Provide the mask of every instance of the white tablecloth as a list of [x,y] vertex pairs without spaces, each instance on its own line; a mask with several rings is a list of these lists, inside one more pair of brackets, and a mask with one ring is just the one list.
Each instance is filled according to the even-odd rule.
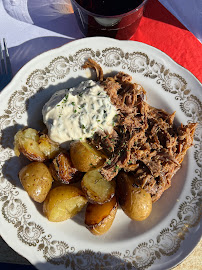
[[13,75],[27,62],[37,55],[50,49],[58,47],[72,40],[83,37],[78,27],[73,13],[70,13],[69,6],[69,0],[0,0],[0,39],[2,42],[2,38],[6,38],[7,44],[9,50],[13,71]]
[[[5,37],[9,48],[11,62],[14,74],[27,62],[37,55],[43,52],[62,45],[72,40],[83,37],[79,29],[71,7],[70,0],[0,0],[0,40]],[[202,0],[158,0],[172,13],[200,40],[202,40]]]

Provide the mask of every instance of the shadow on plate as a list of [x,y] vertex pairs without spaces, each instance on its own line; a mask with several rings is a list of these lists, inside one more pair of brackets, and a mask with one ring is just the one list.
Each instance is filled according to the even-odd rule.
[[[42,131],[46,128],[43,122],[42,115],[42,111],[43,105],[47,102],[54,92],[62,89],[71,87],[76,85],[80,82],[87,79],[80,76],[76,78],[71,78],[65,82],[55,85],[51,85],[45,89],[40,89],[39,91],[26,101],[27,117],[28,117],[27,122],[27,126],[33,128],[37,130]],[[5,161],[2,167],[2,171],[3,177],[7,179],[11,184],[20,189],[24,190],[18,176],[19,171],[25,166],[31,162],[22,154],[18,157],[14,156],[10,158]],[[1,144],[4,149],[12,150],[14,150],[14,137],[18,130],[19,130],[26,126],[19,124],[14,124],[13,126],[9,126],[2,130]],[[42,204],[35,202],[30,198],[38,211],[43,216]]]
[[[136,221],[133,221],[125,215],[121,208],[119,206],[115,220],[110,230],[105,234],[98,237],[90,235],[90,232],[82,233],[84,234],[78,232],[79,238],[82,241],[86,241],[96,243],[102,245],[102,243],[115,243],[120,241],[124,241],[134,239],[134,240],[138,237],[152,230],[155,230],[155,227],[165,220],[170,214],[170,213],[174,207],[178,208],[179,204],[178,199],[183,189],[185,182],[188,166],[188,157],[186,156],[183,162],[181,170],[173,177],[172,181],[172,185],[162,196],[157,202],[153,204],[152,214],[145,220],[140,222]],[[84,222],[85,214],[85,209],[71,220],[81,226],[85,226]],[[175,216],[170,216],[170,222],[174,217]]]
[[39,130],[42,130],[46,127],[43,123],[42,113],[42,109],[44,105],[51,97],[55,92],[64,89],[70,88],[78,84],[82,81],[87,80],[87,78],[80,76],[79,77],[73,78],[73,77],[62,83],[60,83],[56,85],[51,85],[48,87],[43,89],[39,89],[39,91],[30,98],[27,100],[26,104],[28,117],[27,121],[27,125],[30,127],[35,128]]
[[[53,259],[54,253],[54,247],[50,245],[45,247],[38,251],[43,257],[42,253],[50,257],[50,262],[40,263],[36,263],[35,266],[31,265],[28,260],[23,257],[17,253],[10,247],[7,244],[1,237],[0,239],[1,247],[3,251],[12,257],[6,259],[8,263],[0,263],[0,269],[19,270],[49,269],[51,270],[53,269],[57,270],[58,269],[72,269],[70,270],[77,269],[83,270],[92,269],[101,269],[105,270],[112,269],[132,269],[132,265],[126,261],[125,263],[121,258],[118,257],[122,255],[119,253],[113,255],[105,253],[97,252],[97,253],[90,250],[82,250],[75,252],[74,248],[66,247],[66,255],[61,257],[58,255],[60,251],[64,254],[64,247],[60,246],[60,242],[55,251],[57,258]],[[57,240],[56,243],[52,242],[52,245],[57,244]],[[44,248],[47,250],[44,253]],[[47,259],[45,257],[45,262]],[[69,245],[72,246],[72,244]]]
[[81,250],[77,252],[73,252],[73,250],[69,250],[69,253],[62,257],[54,258],[50,258],[49,262],[43,263],[36,263],[35,266],[31,265],[14,264],[4,263],[0,263],[1,269],[18,270],[23,270],[48,269],[52,270],[63,269],[71,270],[76,269],[84,270],[91,269],[108,270],[113,269],[135,269],[130,262],[122,260],[122,259],[118,257],[122,254],[117,253],[116,256],[111,254],[104,253],[98,252],[94,252],[90,250]]
[[[162,196],[158,201],[154,203],[151,215],[145,220],[140,222],[136,221],[133,221],[125,215],[121,208],[119,206],[115,220],[110,230],[105,234],[98,237],[94,236],[90,236],[89,231],[84,234],[79,234],[80,240],[90,242],[92,239],[92,242],[102,245],[102,243],[115,243],[119,241],[124,241],[134,239],[146,233],[149,233],[150,230],[155,230],[155,227],[166,220],[174,207],[179,207],[178,197],[179,198],[185,184],[185,181],[188,168],[188,156],[185,156],[182,166],[181,170],[176,173],[172,180],[172,184],[170,188],[164,192]],[[85,209],[71,220],[81,226],[85,226],[84,221],[85,213]],[[170,222],[174,217],[175,216],[170,216]]]
[[[112,242],[123,241],[127,239],[131,239],[141,235],[151,230],[165,219],[176,205],[184,186],[188,167],[188,154],[184,160],[181,168],[172,180],[172,186],[163,195],[160,200],[154,203],[152,213],[149,218],[144,221],[140,222],[131,221],[119,208],[119,210],[114,223],[110,231],[104,236],[92,238],[94,242]],[[27,115],[27,126],[42,131],[45,127],[42,120],[42,114],[41,112],[44,105],[55,92],[62,89],[71,87],[86,79],[80,75],[79,77],[70,79],[56,85],[51,85],[47,88],[41,89],[26,101]],[[22,188],[21,184],[18,178],[19,170],[29,162],[25,157],[21,156],[19,157],[13,157],[6,161],[2,170],[4,177],[17,187]],[[2,141],[3,147],[13,149],[13,145],[12,143],[14,135],[22,126],[17,124],[2,131]],[[76,223],[80,226],[84,226],[84,214],[82,213],[74,218],[73,218],[71,222]],[[78,235],[82,241],[89,241],[89,232]],[[42,208],[42,204],[40,204],[33,202],[38,212],[43,216]]]
[[10,59],[12,67],[13,74],[15,74],[28,62],[35,57],[42,53],[61,46],[71,41],[72,41],[72,39],[61,37],[53,37],[49,36],[51,37],[41,37],[30,40],[22,44],[15,47],[9,48]]

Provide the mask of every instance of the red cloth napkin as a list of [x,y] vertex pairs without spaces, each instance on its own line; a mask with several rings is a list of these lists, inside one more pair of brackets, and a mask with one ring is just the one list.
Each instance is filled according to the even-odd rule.
[[131,39],[142,42],[155,47],[159,49],[168,55],[176,62],[190,71],[202,83],[202,45],[193,34],[186,29],[158,0],[149,0],[146,6],[143,18],[141,20],[138,29]]

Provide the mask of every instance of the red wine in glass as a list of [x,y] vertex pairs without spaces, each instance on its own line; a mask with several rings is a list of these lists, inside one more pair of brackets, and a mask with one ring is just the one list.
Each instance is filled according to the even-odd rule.
[[80,28],[82,32],[85,36],[105,36],[120,39],[129,39],[135,32],[138,26],[140,21],[143,14],[143,10],[147,0],[90,0],[71,0],[75,15]]

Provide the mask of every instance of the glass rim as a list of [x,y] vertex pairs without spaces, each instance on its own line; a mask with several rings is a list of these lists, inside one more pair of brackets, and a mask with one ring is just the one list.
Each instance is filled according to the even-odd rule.
[[87,13],[92,16],[106,18],[117,18],[130,15],[131,14],[138,10],[143,6],[145,5],[148,0],[143,0],[143,1],[140,5],[133,9],[131,11],[116,15],[108,16],[110,15],[105,16],[107,15],[98,14],[91,12],[84,8],[80,5],[78,4],[76,0],[72,0],[70,1],[75,3],[76,6],[77,4],[80,8],[81,9]]

